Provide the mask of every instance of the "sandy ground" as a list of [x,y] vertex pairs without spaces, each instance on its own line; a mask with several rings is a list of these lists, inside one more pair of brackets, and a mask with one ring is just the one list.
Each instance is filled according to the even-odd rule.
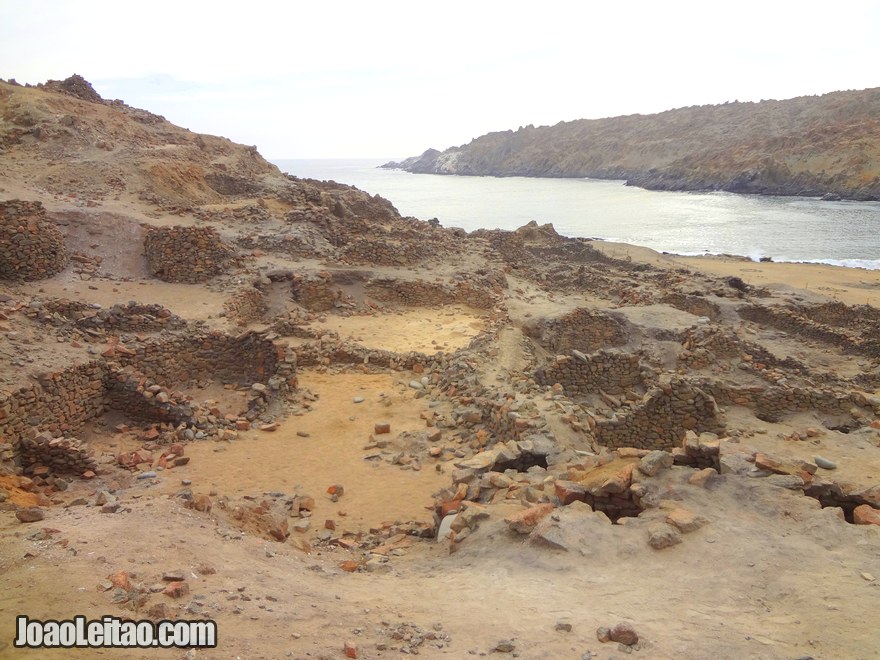
[[[341,528],[352,532],[365,531],[386,521],[431,521],[432,493],[448,484],[448,475],[435,469],[436,460],[417,471],[366,458],[377,453],[364,447],[371,445],[375,423],[390,423],[392,433],[386,436],[394,439],[399,433],[424,431],[426,424],[420,415],[429,409],[424,399],[414,399],[412,390],[388,375],[334,374],[304,372],[299,377],[300,386],[319,396],[310,412],[285,419],[276,431],[270,433],[256,430],[242,433],[239,440],[231,443],[204,442],[190,445],[191,466],[176,469],[160,490],[169,494],[179,489],[179,479],[191,479],[194,493],[208,493],[212,488],[226,496],[259,495],[269,492],[300,493],[314,496],[317,508],[312,515],[319,531],[326,519],[335,519]],[[337,503],[332,502],[326,492],[329,486],[343,484],[345,493]],[[354,403],[355,397],[363,397],[365,401]]]
[[[488,517],[462,542],[409,539],[379,560],[364,549],[318,543],[328,520],[341,532],[366,533],[389,522],[431,522],[433,494],[450,485],[456,461],[480,445],[473,427],[442,425],[439,457],[430,457],[428,411],[448,419],[468,398],[440,397],[408,386],[420,375],[403,371],[369,373],[336,365],[298,371],[299,397],[274,431],[242,430],[233,441],[195,441],[185,445],[189,463],[145,479],[109,465],[118,453],[143,447],[139,432],[110,433],[125,418],[112,412],[81,431],[102,459],[95,481],[73,479],[68,489],[46,496],[21,489],[17,477],[0,475],[8,500],[0,509],[0,658],[100,658],[337,659],[349,640],[360,658],[427,657],[638,658],[876,659],[880,654],[880,631],[872,618],[880,606],[880,525],[853,525],[807,496],[749,476],[721,475],[706,488],[688,483],[695,470],[677,465],[657,476],[658,505],[613,525],[578,504],[555,509],[544,531],[556,545],[526,542],[502,521],[524,506],[515,498],[486,505]],[[163,196],[207,210],[258,205],[277,214],[274,220],[218,222],[222,236],[285,229],[288,209],[307,197],[327,205],[305,209],[326,219],[337,212],[333,188],[305,191],[284,200],[213,195],[201,175],[212,167],[238,177],[235,162],[253,163],[255,154],[212,137],[184,154],[197,135],[163,124],[157,128],[98,104],[94,123],[81,116],[82,148],[52,142],[75,101],[63,96],[55,110],[29,109],[51,129],[46,141],[24,141],[0,168],[0,198],[42,199],[73,249],[102,260],[97,275],[67,271],[48,281],[2,286],[0,293],[25,303],[36,297],[65,297],[107,306],[130,301],[162,304],[178,316],[239,333],[221,313],[229,296],[271,267],[313,272],[341,265],[276,253],[245,258],[243,266],[205,286],[168,284],[149,279],[140,243],[141,223],[163,225],[203,223],[185,209],[173,213],[139,197],[145,181]],[[310,328],[331,330],[368,348],[449,353],[464,348],[494,321],[504,322],[485,348],[467,354],[468,371],[488,392],[531,404],[560,443],[585,455],[596,449],[564,419],[573,401],[521,387],[546,351],[526,337],[529,323],[583,306],[620,311],[642,339],[697,324],[697,316],[663,305],[628,307],[597,292],[554,292],[552,280],[530,277],[479,245],[443,261],[438,257],[412,268],[363,267],[364,272],[407,279],[505,271],[509,286],[493,315],[457,305],[435,309],[386,309],[374,315],[323,315]],[[159,651],[14,649],[16,614],[42,619],[97,618],[110,614],[138,619],[161,603],[172,617],[217,620],[220,643],[216,649]],[[734,276],[771,291],[776,299],[880,305],[880,272],[815,265],[757,263],[726,257],[685,258],[597,240],[591,245],[611,256],[668,269],[723,277]],[[822,415],[804,413],[765,423],[748,410],[732,406],[724,413],[738,445],[792,461],[824,456],[838,466],[817,473],[857,489],[880,482],[880,431],[869,426],[849,434],[824,429],[805,440],[791,440],[792,433],[822,427]],[[0,385],[26,383],[32,371],[71,364],[103,346],[59,341],[17,312],[0,321]],[[879,367],[877,360],[741,323],[727,307],[725,321],[782,357],[795,355],[822,376],[860,377]],[[233,506],[272,497],[271,493],[314,497],[310,528],[280,542],[235,520]],[[657,550],[648,545],[649,528],[682,506],[706,519],[677,545]],[[83,189],[102,191],[98,166],[111,165],[133,182],[127,189],[77,198],[61,192],[65,157]],[[105,581],[120,570],[147,589],[148,599],[134,610],[113,602]],[[214,384],[186,389],[197,400],[213,400],[222,411],[241,412],[243,395]],[[629,621],[641,636],[637,648],[599,643],[596,628]],[[270,286],[271,313],[284,317],[294,306],[286,282]],[[166,572],[182,571],[191,592],[176,600],[160,593]],[[636,288],[653,280],[597,264],[616,284]],[[196,496],[211,493],[213,508],[201,512],[184,506],[180,493],[187,486]],[[44,521],[19,524],[10,505],[43,507]],[[113,515],[94,505],[99,490],[111,491],[122,505]],[[400,465],[386,459],[417,445],[418,460]],[[105,129],[117,130],[114,151],[95,146]],[[682,345],[667,339],[662,358],[673,362]],[[721,375],[757,382],[728,365]],[[334,502],[327,489],[339,483],[345,492]],[[376,423],[390,423],[391,433],[376,434]],[[347,560],[361,567],[354,573],[342,569]],[[49,187],[47,162],[58,179]],[[249,328],[266,330],[269,317]],[[211,204],[188,200],[208,194]]]
[[847,268],[820,264],[799,264],[764,262],[754,262],[744,259],[718,256],[686,257],[660,253],[648,248],[595,240],[592,245],[609,256],[647,263],[657,266],[675,268],[687,268],[722,277],[737,276],[749,284],[788,291],[795,290],[808,297],[813,294],[820,298],[837,300],[850,305],[868,304],[880,307],[880,271]]
[[[521,658],[621,657],[617,646],[597,643],[595,628],[622,620],[635,621],[644,640],[638,657],[665,658],[699,657],[750,658],[875,658],[878,637],[869,615],[853,617],[853,609],[869,613],[880,606],[880,588],[861,574],[880,575],[879,530],[847,525],[809,499],[780,489],[775,494],[747,480],[723,483],[712,493],[713,505],[702,504],[703,490],[681,485],[678,503],[706,512],[711,521],[680,545],[660,553],[646,547],[642,522],[617,527],[571,526],[569,552],[527,546],[499,526],[498,517],[511,510],[502,506],[454,556],[442,544],[425,544],[393,562],[390,574],[347,574],[337,567],[347,554],[340,549],[306,557],[289,546],[248,537],[233,540],[218,534],[212,516],[187,510],[165,498],[148,493],[126,497],[126,512],[112,516],[89,515],[83,508],[54,509],[45,524],[59,531],[47,541],[29,540],[19,527],[0,526],[5,588],[0,599],[0,637],[12,638],[11,614],[26,610],[34,618],[66,618],[74,612],[95,618],[115,608],[96,586],[116,570],[126,570],[149,584],[160,582],[164,571],[184,568],[194,589],[185,604],[218,620],[222,648],[196,652],[198,658],[339,658],[344,640],[355,641],[361,658],[399,657],[399,644],[389,631],[404,624],[449,635],[449,641],[425,641],[418,649],[423,657],[463,657],[490,652],[500,639],[512,639]],[[7,647],[5,655],[27,657],[182,657],[182,652],[42,652],[14,654]],[[553,630],[558,622],[573,624],[569,633]],[[206,575],[205,564],[217,571]]]
[[400,352],[417,351],[430,354],[440,351],[450,352],[465,347],[485,326],[483,319],[472,310],[458,306],[449,306],[438,309],[409,309],[383,315],[340,317],[328,317],[323,321],[314,323],[312,327],[332,330],[338,333],[342,339],[351,339],[369,348]]

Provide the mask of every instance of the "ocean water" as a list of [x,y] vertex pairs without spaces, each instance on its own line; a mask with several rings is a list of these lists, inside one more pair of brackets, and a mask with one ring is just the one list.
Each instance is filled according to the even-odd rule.
[[426,219],[437,218],[445,227],[515,229],[534,219],[540,224],[552,223],[560,234],[624,242],[683,255],[708,254],[737,254],[757,259],[770,256],[774,261],[811,262],[880,270],[880,202],[829,202],[811,198],[702,193],[660,192],[625,186],[618,180],[469,177],[416,174],[376,167],[392,158],[346,160],[273,160],[282,170],[298,177],[337,181],[389,199],[402,215]]

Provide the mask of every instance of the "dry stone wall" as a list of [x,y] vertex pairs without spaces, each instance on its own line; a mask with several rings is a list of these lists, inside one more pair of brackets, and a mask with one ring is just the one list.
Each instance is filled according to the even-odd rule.
[[75,438],[65,437],[54,438],[52,432],[43,432],[32,438],[23,438],[19,445],[19,453],[21,465],[25,474],[31,476],[42,476],[50,474],[67,474],[82,475],[97,468],[97,464],[90,451],[88,445]]
[[[92,361],[57,372],[41,374],[35,384],[12,391],[0,391],[0,435],[17,455],[21,455],[22,442],[35,439],[41,432],[48,432],[52,437],[72,435],[109,409],[117,409],[136,419],[169,424],[184,424],[204,429],[227,423],[223,420],[212,421],[204,412],[196,409],[185,395],[169,388],[192,379],[220,379],[250,386],[251,396],[247,403],[249,419],[253,419],[274,400],[287,394],[296,386],[296,355],[253,332],[234,337],[215,332],[191,336],[173,336],[144,340],[114,354],[116,362]],[[46,465],[46,459],[40,459],[39,464]],[[38,447],[32,443],[26,443],[28,447]]]
[[167,282],[197,283],[203,282],[227,270],[234,259],[235,251],[222,240],[214,227],[192,227],[174,226],[172,227],[150,227],[147,231],[144,246],[150,274]]
[[553,364],[547,367],[538,369],[535,374],[536,384],[543,386],[561,384],[566,395],[571,396],[581,396],[598,393],[600,389],[609,394],[622,394],[628,390],[645,383],[647,372],[642,368],[638,355],[615,350],[604,350],[588,355],[575,350],[571,356],[559,356]]
[[18,200],[0,202],[0,280],[36,280],[48,278],[64,270],[69,261],[63,234],[54,226],[47,221],[45,209],[40,202],[30,202]]
[[676,292],[665,295],[659,301],[675,308],[700,317],[705,317],[711,320],[717,320],[721,315],[719,306],[714,303],[701,296],[692,295]]
[[320,273],[314,276],[295,275],[291,281],[291,296],[296,303],[311,311],[318,312],[331,310],[348,300],[342,290],[334,285],[329,273]]
[[182,394],[170,390],[154,382],[131,366],[129,366],[108,374],[107,389],[108,408],[123,411],[134,420],[178,424],[191,422],[195,411]]
[[782,366],[795,371],[803,370],[803,364],[792,358],[779,359],[760,345],[742,340],[732,330],[715,325],[687,329],[682,342],[682,349],[678,357],[681,363],[696,369],[708,367],[717,363],[721,360],[743,360],[752,365],[759,365],[763,368]]
[[93,361],[58,372],[41,374],[35,384],[10,392],[0,391],[0,435],[11,440],[14,446],[23,438],[35,436],[38,432],[49,431],[57,435],[74,434],[88,421],[102,414],[105,409],[104,391],[105,365],[101,362]]
[[430,247],[420,242],[410,241],[372,240],[360,238],[353,241],[340,250],[338,259],[342,263],[353,265],[390,266],[412,266],[432,256]]
[[494,288],[488,284],[463,281],[452,283],[436,283],[419,280],[375,279],[368,282],[366,286],[366,294],[377,301],[415,307],[430,307],[451,304],[460,304],[481,309],[492,309],[499,300],[500,288],[497,284]]
[[227,318],[238,324],[243,326],[251,322],[260,320],[268,311],[268,304],[266,296],[263,292],[253,287],[249,287],[241,290],[232,295],[224,304],[224,310]]
[[670,449],[680,445],[688,429],[699,433],[721,431],[724,427],[716,402],[710,394],[681,378],[673,378],[670,382],[653,387],[634,410],[611,419],[597,421],[595,432],[597,440],[603,445],[610,448],[631,447],[642,449]]
[[[278,346],[258,333],[248,332],[238,336],[232,336],[217,332],[211,332],[146,339],[129,343],[126,351],[114,357],[123,366],[134,366],[148,378],[168,385],[203,379],[250,384],[263,382],[274,377],[287,376],[288,364],[284,347]],[[295,369],[295,364],[289,369]]]
[[[738,313],[743,319],[774,328],[802,337],[827,343],[840,348],[846,352],[859,354],[871,357],[880,357],[880,321],[870,322],[867,327],[863,324],[857,330],[837,325],[833,326],[814,320],[809,309],[771,307],[758,305],[749,305],[738,308]],[[835,318],[839,324],[849,324],[853,318],[849,315],[838,314]],[[818,318],[828,318],[829,314],[834,314],[825,307],[824,312],[820,312]]]
[[574,349],[586,353],[603,348],[624,345],[629,339],[624,323],[605,313],[584,308],[579,308],[561,317],[553,319],[543,319],[528,329],[529,334],[546,349],[555,354],[565,354]]
[[697,383],[701,389],[711,394],[720,405],[740,405],[753,410],[758,417],[766,421],[778,421],[788,414],[806,411],[816,411],[831,415],[851,415],[854,407],[869,407],[863,396],[857,393],[839,392],[829,389],[774,386],[735,386],[713,379],[700,379]]

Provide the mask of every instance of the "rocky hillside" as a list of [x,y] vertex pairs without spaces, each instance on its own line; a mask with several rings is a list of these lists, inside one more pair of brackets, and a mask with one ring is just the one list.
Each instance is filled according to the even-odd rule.
[[433,149],[399,163],[389,163],[383,166],[419,173],[474,175],[625,179],[628,184],[656,190],[721,190],[744,193],[841,197],[866,200],[880,199],[880,87],[859,91],[846,91],[791,99],[680,108],[653,115],[636,115],[559,123],[555,126],[527,127],[484,135],[465,145],[440,152]]
[[234,200],[272,200],[278,211],[319,207],[337,219],[361,215],[383,220],[400,219],[390,202],[347,186],[302,180],[284,174],[260,155],[256,148],[234,143],[227,138],[196,133],[173,124],[160,115],[132,107],[119,100],[105,100],[79,74],[62,81],[51,81],[34,87],[0,80],[0,197],[22,196],[49,202],[53,200],[114,210],[114,202],[145,202],[167,212],[184,213],[197,206],[228,205]]

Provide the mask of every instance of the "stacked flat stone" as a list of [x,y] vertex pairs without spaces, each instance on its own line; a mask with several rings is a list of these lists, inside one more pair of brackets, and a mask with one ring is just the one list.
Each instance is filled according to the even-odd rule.
[[603,350],[587,355],[577,352],[570,356],[559,356],[553,364],[546,368],[537,370],[535,376],[535,381],[542,386],[561,384],[565,393],[569,396],[580,396],[597,393],[601,390],[609,394],[622,394],[633,387],[644,384],[646,372],[641,365],[638,355],[616,350]]
[[719,410],[713,397],[684,379],[674,377],[670,382],[652,387],[638,405],[630,412],[597,422],[596,437],[601,444],[609,448],[632,447],[643,449],[670,449],[679,445],[689,429],[699,433],[721,431],[724,427]]
[[70,474],[81,475],[88,471],[93,471],[97,468],[96,463],[89,450],[88,445],[75,438],[65,437],[53,438],[52,432],[43,432],[32,438],[23,438],[19,445],[19,454],[22,468],[26,474]]
[[222,240],[214,227],[193,227],[174,226],[148,228],[144,243],[144,247],[150,274],[165,281],[172,282],[195,283],[203,282],[225,271],[234,259],[235,251]]
[[49,430],[56,434],[75,433],[89,420],[104,413],[104,389],[105,365],[101,362],[93,361],[57,372],[40,374],[38,378],[39,382],[10,392],[0,390],[0,436],[11,439],[14,445],[31,430]]
[[491,309],[500,301],[500,288],[497,284],[493,286],[485,281],[478,282],[462,281],[451,283],[438,283],[418,280],[375,279],[368,282],[366,286],[366,294],[377,301],[415,307],[430,307],[454,304],[464,305],[480,309]]
[[63,234],[46,220],[46,213],[41,203],[16,200],[0,202],[0,280],[37,280],[49,278],[65,269],[69,261]]
[[529,329],[530,334],[545,348],[555,354],[565,354],[574,349],[585,352],[591,352],[602,348],[622,345],[627,342],[628,336],[624,324],[615,318],[605,313],[584,308],[578,308],[563,316],[553,319],[543,319]]
[[246,325],[250,322],[262,319],[268,310],[268,304],[266,296],[263,292],[253,287],[248,287],[233,294],[224,304],[224,312],[230,320],[240,325]]

